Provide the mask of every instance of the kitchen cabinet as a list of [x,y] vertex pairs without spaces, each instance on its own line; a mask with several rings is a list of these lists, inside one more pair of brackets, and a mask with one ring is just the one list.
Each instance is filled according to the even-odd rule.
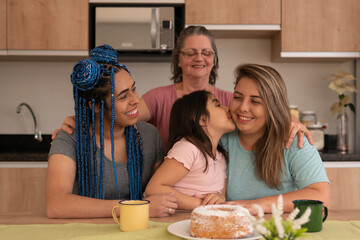
[[6,37],[7,43],[6,47],[8,55],[57,55],[61,56],[66,55],[78,55],[87,56],[88,52],[88,0],[30,0],[7,0],[6,23],[7,21],[7,33]]
[[[25,165],[22,163],[15,163],[9,166],[5,164],[5,167],[0,167],[0,214],[21,212],[46,213],[45,187],[47,168],[47,162],[41,163],[29,163]],[[334,210],[345,209],[360,209],[360,191],[358,190],[360,185],[360,167],[352,167],[340,168],[327,167],[326,171],[331,183],[331,204],[330,208]],[[341,165],[341,161],[337,163]]]
[[360,33],[359,29],[360,23],[360,1],[356,0],[283,0],[281,3],[281,10],[282,14],[281,21],[281,31],[274,36],[272,43],[272,60],[280,60],[288,58],[321,58],[348,59],[360,57]]
[[360,168],[326,168],[327,175],[330,181],[331,193],[331,209],[360,209],[360,193],[359,189],[360,183]]
[[45,190],[45,184],[46,178],[47,168],[0,168],[0,215],[2,214],[19,212],[26,213],[46,213]]
[[6,0],[0,0],[0,55],[4,54],[6,49]]
[[269,36],[280,29],[281,14],[280,9],[281,5],[279,0],[226,0],[222,1],[214,0],[185,0],[185,25],[203,25],[213,33],[215,37],[243,37],[265,37]]

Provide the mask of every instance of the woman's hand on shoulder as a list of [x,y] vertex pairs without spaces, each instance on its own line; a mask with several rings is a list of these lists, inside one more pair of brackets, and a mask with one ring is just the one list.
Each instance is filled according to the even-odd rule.
[[61,126],[61,129],[57,129],[53,132],[52,137],[53,140],[57,135],[60,130],[63,130],[69,134],[71,134],[73,133],[73,129],[75,129],[76,122],[75,121],[75,115],[66,117],[64,121]]
[[286,143],[286,148],[289,149],[293,142],[296,135],[298,135],[298,147],[301,148],[303,147],[304,141],[304,136],[306,136],[309,142],[309,143],[313,145],[313,140],[311,135],[309,131],[304,124],[301,123],[295,116],[291,115],[290,133]]
[[167,217],[171,215],[175,214],[176,210],[179,206],[179,202],[178,198],[173,194],[175,193],[170,193],[168,194],[159,194],[150,196],[145,198],[145,200],[149,200],[150,202],[150,208],[149,213],[150,217]]

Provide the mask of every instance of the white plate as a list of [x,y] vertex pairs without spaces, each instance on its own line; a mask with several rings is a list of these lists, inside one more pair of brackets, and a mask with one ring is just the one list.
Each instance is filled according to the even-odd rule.
[[[201,240],[201,239],[205,240],[207,238],[200,238],[192,237],[190,234],[189,230],[190,224],[190,220],[184,220],[182,221],[176,222],[168,226],[167,229],[171,234],[187,239],[194,240]],[[254,232],[250,235],[239,239],[244,240],[252,240],[261,238],[262,237],[254,228]],[[215,239],[210,239],[213,240],[217,240]]]

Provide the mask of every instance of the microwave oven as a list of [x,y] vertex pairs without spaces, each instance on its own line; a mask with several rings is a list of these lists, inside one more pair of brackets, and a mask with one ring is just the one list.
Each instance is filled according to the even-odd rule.
[[171,61],[171,52],[175,46],[176,38],[180,32],[184,27],[184,4],[162,4],[127,3],[122,1],[107,3],[103,1],[90,1],[89,8],[89,43],[90,49],[100,45],[107,44],[113,47],[119,54],[119,61]]

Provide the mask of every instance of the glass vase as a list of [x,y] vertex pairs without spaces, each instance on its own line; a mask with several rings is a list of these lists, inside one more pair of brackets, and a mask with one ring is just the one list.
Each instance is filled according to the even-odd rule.
[[344,154],[348,153],[348,130],[349,126],[348,117],[345,111],[344,112],[343,114],[338,114],[337,119],[337,151],[340,153]]

